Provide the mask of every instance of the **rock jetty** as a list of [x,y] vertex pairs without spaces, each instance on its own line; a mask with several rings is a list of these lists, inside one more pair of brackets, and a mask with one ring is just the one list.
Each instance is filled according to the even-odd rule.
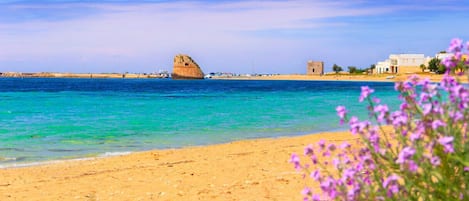
[[179,54],[175,56],[174,61],[172,77],[172,79],[202,79],[204,78],[204,74],[199,66],[190,56],[183,54]]

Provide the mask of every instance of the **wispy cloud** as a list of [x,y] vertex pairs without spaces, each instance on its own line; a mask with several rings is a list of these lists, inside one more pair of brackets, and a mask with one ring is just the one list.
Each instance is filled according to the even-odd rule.
[[[364,19],[368,20],[372,17],[391,15],[408,10],[416,11],[435,10],[439,6],[446,6],[445,9],[462,9],[459,5],[439,4],[416,7],[414,2],[404,0],[394,4],[377,4],[372,1],[239,1],[224,1],[220,2],[202,1],[104,1],[83,3],[79,1],[48,1],[44,3],[35,3],[35,1],[16,1],[0,4],[0,55],[0,59],[14,61],[33,61],[40,65],[55,65],[65,58],[69,61],[91,66],[99,63],[103,71],[123,68],[130,65],[141,66],[140,71],[156,66],[169,66],[173,54],[180,52],[196,54],[207,64],[211,66],[222,64],[224,59],[215,59],[210,57],[217,54],[221,57],[225,57],[247,53],[256,54],[263,59],[268,59],[260,53],[280,54],[271,49],[281,47],[302,50],[309,50],[305,45],[314,45],[321,48],[329,42],[327,36],[338,37],[332,30],[353,28],[357,23],[356,19]],[[315,36],[319,35],[324,38],[307,37],[307,35]],[[5,65],[0,62],[0,71]],[[243,59],[239,55],[238,60]]]

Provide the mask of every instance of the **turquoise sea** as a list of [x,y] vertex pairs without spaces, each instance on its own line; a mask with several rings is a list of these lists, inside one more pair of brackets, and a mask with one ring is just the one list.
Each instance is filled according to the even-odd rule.
[[393,83],[378,82],[298,81],[244,81],[222,80],[181,80],[159,79],[92,79],[0,78],[0,163],[2,167],[46,161],[109,155],[128,152],[156,149],[176,148],[189,146],[213,144],[245,139],[300,135],[324,131],[345,130],[345,126],[339,126],[335,109],[336,105],[345,105],[351,113],[363,118],[367,118],[366,103],[359,103],[360,86],[366,85],[375,89],[378,97],[395,109],[399,103],[393,88]]

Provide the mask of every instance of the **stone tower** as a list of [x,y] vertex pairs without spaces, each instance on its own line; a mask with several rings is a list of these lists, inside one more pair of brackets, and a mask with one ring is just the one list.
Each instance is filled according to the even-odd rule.
[[173,68],[172,79],[202,79],[204,78],[204,74],[199,66],[190,56],[183,54],[179,54],[174,57],[174,63]]
[[324,62],[320,61],[311,61],[311,60],[307,62],[307,75],[323,75],[324,73]]

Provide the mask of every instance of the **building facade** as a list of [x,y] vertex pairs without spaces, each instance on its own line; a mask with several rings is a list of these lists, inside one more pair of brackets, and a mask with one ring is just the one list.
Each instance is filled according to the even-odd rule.
[[320,61],[311,61],[311,60],[307,62],[307,75],[323,75],[324,73],[324,62]]
[[424,54],[391,54],[387,60],[379,62],[376,64],[376,68],[375,73],[378,74],[387,73],[391,74],[406,73],[412,73],[421,72],[421,64],[426,65],[428,58],[425,58]]

